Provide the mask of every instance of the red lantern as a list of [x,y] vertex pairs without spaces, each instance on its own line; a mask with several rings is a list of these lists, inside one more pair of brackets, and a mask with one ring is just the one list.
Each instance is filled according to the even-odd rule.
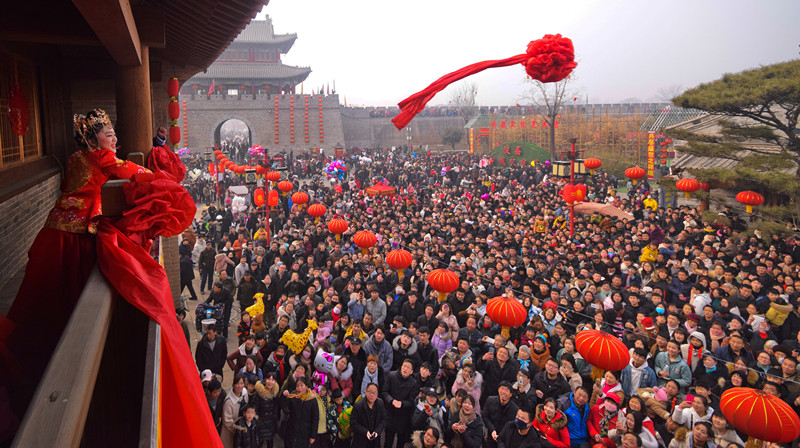
[[299,205],[301,209],[303,207],[302,206],[308,202],[309,198],[308,194],[304,192],[300,191],[292,195],[292,202]]
[[279,190],[281,190],[283,196],[286,196],[294,187],[292,183],[288,181],[284,180],[284,181],[279,182],[277,186]]
[[262,175],[266,174],[266,168],[260,165],[256,167],[256,172],[258,175]]
[[757,439],[779,443],[789,443],[800,436],[800,419],[797,414],[789,405],[779,398],[762,391],[744,387],[736,387],[728,390],[722,394],[719,407],[725,417],[733,427]]
[[599,159],[595,158],[589,158],[584,161],[584,166],[589,169],[590,169],[590,174],[594,175],[594,171],[602,166],[602,162]]
[[173,77],[168,80],[167,88],[167,92],[170,97],[177,97],[179,93],[179,86],[180,88],[179,82],[177,78]]
[[431,287],[439,293],[439,302],[443,302],[446,301],[447,295],[458,289],[460,282],[459,277],[451,271],[446,269],[436,269],[428,274],[427,280]]
[[12,127],[13,132],[18,136],[22,136],[26,134],[29,126],[30,108],[29,101],[27,96],[19,84],[16,84],[9,93],[8,98],[8,112]]
[[502,326],[501,334],[507,339],[509,336],[509,328],[518,326],[523,324],[528,314],[523,305],[517,299],[501,296],[489,300],[486,306],[486,314],[495,322]]
[[577,333],[575,340],[575,345],[576,349],[587,362],[600,369],[615,371],[621,370],[627,366],[630,360],[630,355],[628,349],[623,342],[614,335],[598,330],[584,330]]
[[646,175],[646,171],[640,167],[637,166],[626,169],[624,173],[626,177],[632,179],[634,185],[636,186],[637,180],[642,178]]
[[179,127],[177,126],[171,126],[169,132],[170,139],[171,143],[176,144],[180,143],[181,137],[181,132]]
[[257,207],[261,207],[264,203],[265,201],[265,197],[264,190],[260,188],[259,188],[254,191],[253,197],[253,201]]
[[362,252],[366,255],[369,248],[373,247],[377,243],[377,239],[374,233],[368,230],[364,230],[356,233],[353,238],[353,242],[362,249]]
[[268,203],[269,207],[276,207],[279,201],[278,192],[275,190],[271,190],[268,195]]
[[324,216],[327,211],[325,206],[321,204],[313,204],[308,207],[308,211],[309,215],[315,218],[315,223],[319,223],[321,217]]
[[398,276],[401,280],[404,276],[404,270],[409,267],[412,261],[412,255],[407,251],[403,249],[396,249],[388,253],[386,259],[387,264],[398,272]]
[[763,204],[764,200],[763,196],[755,192],[751,191],[742,191],[736,195],[736,200],[745,205],[747,213],[752,213],[752,207],[757,206]]
[[709,192],[711,188],[709,183],[707,182],[699,182],[700,188],[702,190],[706,192]]
[[570,203],[570,204],[576,201],[575,191],[574,186],[568,184],[563,187],[561,194],[565,202]]
[[280,172],[276,171],[270,171],[266,176],[267,180],[274,183],[274,182],[278,182],[281,178],[281,176]]
[[168,104],[168,115],[170,119],[175,120],[179,117],[180,113],[180,107],[178,102],[174,101],[170,101]]
[[338,218],[331,220],[328,224],[328,228],[330,232],[335,234],[336,241],[340,241],[340,236],[348,229],[348,225],[347,221]]
[[582,184],[578,184],[573,187],[573,196],[576,202],[578,202],[582,201],[586,198],[587,192],[587,190],[586,185]]
[[214,163],[209,163],[208,168],[209,173],[212,175],[216,174],[216,167]]
[[685,192],[685,198],[690,198],[692,192],[694,192],[700,189],[700,183],[696,179],[686,178],[687,179],[682,179],[676,182],[676,187],[681,191]]

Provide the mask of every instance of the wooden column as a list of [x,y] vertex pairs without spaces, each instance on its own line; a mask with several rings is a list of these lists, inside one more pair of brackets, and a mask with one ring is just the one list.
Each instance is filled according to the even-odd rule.
[[118,130],[119,146],[118,157],[124,159],[129,152],[142,152],[146,160],[152,147],[153,128],[149,58],[149,48],[145,45],[141,45],[141,65],[135,66],[118,66],[116,81],[116,96],[117,118],[115,125]]

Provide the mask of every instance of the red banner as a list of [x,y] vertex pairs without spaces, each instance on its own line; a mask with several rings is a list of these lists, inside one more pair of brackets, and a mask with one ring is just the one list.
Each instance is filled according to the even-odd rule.
[[648,135],[647,158],[647,179],[654,179],[655,161],[655,135],[653,132],[649,132]]

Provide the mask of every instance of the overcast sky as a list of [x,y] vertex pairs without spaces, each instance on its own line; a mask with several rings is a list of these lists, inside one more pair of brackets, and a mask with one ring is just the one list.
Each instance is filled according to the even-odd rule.
[[[276,33],[298,33],[298,40],[282,61],[287,64],[312,67],[304,86],[305,93],[334,80],[342,102],[345,97],[349,105],[391,106],[445,74],[469,64],[488,59],[500,59],[523,53],[529,41],[547,34],[559,33],[573,40],[578,64],[575,85],[591,103],[616,102],[633,99],[656,100],[661,89],[679,86],[686,88],[717,79],[723,74],[798,58],[800,39],[800,0],[669,0],[541,1],[503,0],[492,2],[472,0],[409,0],[394,2],[378,0],[271,0],[257,18],[262,19],[267,13],[272,19]],[[524,89],[525,70],[521,65],[487,70],[468,79],[477,83],[479,105],[510,105],[518,102]],[[430,104],[446,104],[449,96],[447,90],[438,94]]]

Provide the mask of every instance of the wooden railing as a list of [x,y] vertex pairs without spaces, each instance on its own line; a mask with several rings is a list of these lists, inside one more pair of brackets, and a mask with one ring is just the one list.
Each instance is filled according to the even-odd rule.
[[[13,442],[12,447],[156,447],[158,434],[160,379],[160,326],[122,298],[112,287],[96,265],[82,292]],[[119,215],[124,208],[124,199],[121,193],[123,182],[115,181],[103,187],[104,215]]]

